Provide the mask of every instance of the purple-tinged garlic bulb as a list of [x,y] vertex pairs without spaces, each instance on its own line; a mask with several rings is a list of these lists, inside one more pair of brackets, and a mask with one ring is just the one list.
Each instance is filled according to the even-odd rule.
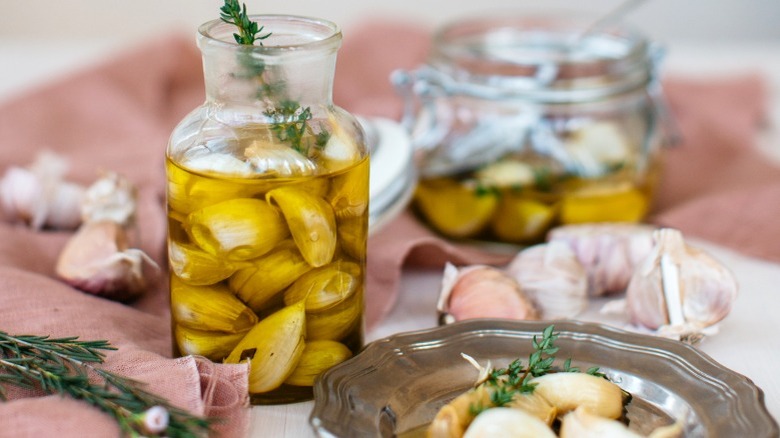
[[569,225],[552,229],[548,237],[549,242],[558,241],[567,243],[574,252],[587,273],[588,283],[588,295],[597,296],[625,291],[636,267],[649,254],[653,247],[653,235],[654,227],[640,224],[616,223],[602,223],[600,224],[591,224]]
[[706,253],[686,244],[680,231],[666,228],[657,230],[654,234],[656,243],[652,251],[635,271],[627,288],[626,305],[632,323],[656,331],[662,335],[695,342],[710,328],[727,316],[738,293],[738,286],[734,275],[724,266]]
[[439,313],[440,323],[445,324],[468,319],[481,318],[501,318],[521,320],[536,320],[539,316],[537,311],[532,302],[527,298],[514,278],[508,275],[499,269],[483,265],[477,265],[469,266],[459,269],[448,263],[445,267],[437,308]]
[[516,280],[524,292],[536,305],[544,319],[554,319],[571,318],[582,312],[588,306],[587,295],[587,279],[586,272],[569,246],[563,242],[554,241],[546,244],[537,245],[521,250],[506,268],[506,272]]
[[137,296],[145,290],[146,285],[142,269],[144,260],[155,265],[141,250],[128,248],[128,239],[125,228],[113,221],[101,221],[84,223],[66,245],[60,254],[55,270],[58,276],[67,283],[86,292],[120,301],[127,301]]
[[42,152],[28,168],[10,167],[0,181],[0,205],[7,219],[26,223],[37,231],[45,226],[57,229],[75,229],[81,222],[80,207],[84,193],[84,187],[63,180],[68,166],[64,158],[50,152]]

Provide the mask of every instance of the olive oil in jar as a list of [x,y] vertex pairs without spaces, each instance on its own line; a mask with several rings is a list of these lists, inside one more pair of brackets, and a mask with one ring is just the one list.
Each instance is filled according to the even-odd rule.
[[296,178],[228,178],[189,170],[172,161],[167,160],[171,278],[171,302],[175,352],[179,355],[190,354],[202,355],[216,362],[237,362],[251,358],[250,393],[255,403],[286,402],[312,398],[311,387],[319,373],[357,353],[363,342],[363,300],[368,198],[368,157],[334,173]]

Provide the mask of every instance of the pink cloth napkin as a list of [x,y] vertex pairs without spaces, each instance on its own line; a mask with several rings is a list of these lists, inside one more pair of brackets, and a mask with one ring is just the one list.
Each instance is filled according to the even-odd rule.
[[[165,267],[164,150],[172,127],[204,98],[199,54],[191,38],[164,37],[150,44],[119,55],[105,64],[54,82],[0,106],[0,174],[11,166],[29,164],[40,150],[49,149],[67,157],[73,165],[69,177],[84,184],[92,182],[101,169],[120,171],[139,187],[140,248]],[[249,419],[246,407],[246,367],[215,365],[189,358],[171,359],[166,276],[156,272],[145,296],[128,306],[78,292],[55,279],[54,261],[71,233],[62,231],[32,231],[22,226],[0,221],[0,330],[15,334],[28,333],[110,340],[120,350],[108,353],[106,368],[148,383],[150,388],[193,413],[220,416],[227,420],[218,426],[224,436],[245,436]],[[758,77],[742,77],[706,82],[679,79],[666,81],[669,97],[685,142],[667,153],[667,164],[652,220],[756,256],[780,262],[780,247],[772,239],[780,234],[780,197],[780,172],[761,157],[752,144],[764,113],[764,90]],[[396,23],[373,22],[345,31],[337,69],[334,101],[354,114],[399,118],[402,104],[387,79],[392,69],[417,67],[428,50],[429,33],[424,29]],[[393,307],[402,266],[442,267],[443,262],[503,264],[509,256],[442,240],[406,212],[370,239],[366,305],[368,326],[373,326]],[[54,396],[39,397],[17,392],[11,401],[0,404],[0,436],[117,436],[117,428],[107,416],[82,403]]]

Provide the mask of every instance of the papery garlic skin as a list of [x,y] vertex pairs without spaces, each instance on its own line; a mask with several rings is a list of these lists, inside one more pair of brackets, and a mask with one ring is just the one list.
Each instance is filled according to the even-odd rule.
[[81,208],[81,214],[84,222],[112,221],[124,226],[131,225],[136,211],[136,190],[131,182],[115,172],[108,172],[87,188]]
[[80,207],[84,194],[84,187],[63,180],[68,166],[64,158],[50,152],[42,152],[28,168],[12,167],[8,169],[0,182],[0,204],[6,217],[12,221],[22,221],[37,231],[46,226],[56,229],[74,229],[81,223]]
[[515,280],[500,270],[489,266],[477,265],[470,266],[459,269],[448,263],[445,268],[439,300],[437,306],[440,316],[441,322],[446,323],[476,318],[503,318],[521,320],[535,320],[539,318],[538,312],[533,303],[526,296]]
[[616,223],[603,223],[599,224],[584,224],[563,226],[553,229],[548,236],[548,242],[560,241],[566,243],[574,252],[587,273],[588,283],[588,295],[597,296],[624,291],[628,284],[635,269],[647,256],[652,250],[654,244],[653,235],[654,227],[640,224]]
[[588,304],[587,297],[587,274],[575,254],[565,242],[554,241],[547,244],[536,245],[522,250],[509,264],[505,271],[517,281],[524,292],[535,304],[544,319],[551,319],[572,318],[585,310]]
[[86,292],[120,301],[127,301],[137,296],[145,290],[146,284],[143,274],[143,260],[153,263],[141,250],[128,248],[128,241],[126,230],[120,225],[113,221],[86,222],[66,244],[59,256],[55,270],[57,275],[67,283]]
[[651,329],[676,334],[681,337],[698,332],[719,322],[730,312],[738,293],[738,284],[733,274],[724,266],[706,253],[686,244],[680,231],[672,229],[660,229],[655,234],[656,245],[651,253],[643,262],[634,274],[627,289],[626,298],[627,309],[632,323]]

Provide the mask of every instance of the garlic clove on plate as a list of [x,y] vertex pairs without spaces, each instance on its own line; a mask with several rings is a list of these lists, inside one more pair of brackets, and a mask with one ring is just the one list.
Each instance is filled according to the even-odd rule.
[[566,243],[574,252],[587,273],[588,281],[588,292],[591,297],[624,291],[627,286],[635,269],[650,253],[654,244],[653,235],[654,227],[642,224],[610,223],[592,224],[567,225],[555,228],[548,234],[548,242],[560,241]]
[[[562,420],[560,431],[560,438],[642,438],[643,436],[629,429],[626,425],[619,421],[602,417],[594,414],[583,408],[577,408],[577,409],[565,415]],[[662,426],[656,429],[647,436],[649,438],[674,438],[682,436],[682,426],[679,422],[666,426]]]
[[507,265],[506,272],[518,282],[523,291],[536,305],[544,319],[571,318],[584,311],[587,306],[587,286],[586,273],[573,251],[565,243],[557,241],[546,244],[536,245],[523,250]]
[[135,297],[144,291],[146,286],[142,270],[144,260],[156,266],[153,261],[140,250],[128,248],[128,239],[125,228],[113,221],[101,221],[84,223],[66,245],[59,255],[55,270],[57,275],[67,283],[86,292],[120,301],[126,301]]
[[489,266],[479,265],[468,266],[460,269],[448,263],[445,267],[437,308],[441,324],[446,324],[467,319],[480,318],[503,318],[521,320],[535,320],[539,318],[539,314],[533,303],[528,299],[515,279],[498,269]]
[[734,275],[724,266],[706,253],[686,244],[680,231],[666,228],[655,232],[656,245],[651,253],[638,268],[632,277],[626,293],[626,305],[632,323],[654,330],[661,334],[694,341],[700,338],[704,331],[720,321],[729,313],[739,290]]
[[484,411],[475,417],[464,433],[462,438],[552,438],[556,437],[555,433],[541,420],[523,410],[505,407],[496,407]]

